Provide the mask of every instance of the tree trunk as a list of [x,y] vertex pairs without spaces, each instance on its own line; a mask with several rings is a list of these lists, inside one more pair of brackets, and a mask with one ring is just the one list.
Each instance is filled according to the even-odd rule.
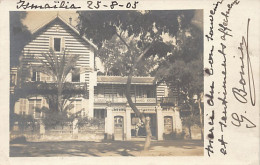
[[200,94],[199,97],[198,101],[198,105],[200,113],[200,126],[201,136],[201,140],[205,139],[204,138],[203,129],[202,113],[201,103],[202,95],[202,94]]
[[146,119],[144,115],[139,111],[133,102],[131,96],[130,89],[131,91],[131,86],[132,72],[131,72],[128,77],[127,82],[127,84],[126,97],[130,107],[131,107],[136,114],[141,120],[144,124],[145,122],[146,138],[144,148],[144,150],[148,150],[150,146],[151,140],[151,135],[150,124],[149,119]]
[[189,132],[189,136],[191,140],[192,138],[191,126],[188,127]]
[[58,90],[57,88],[58,92],[57,96],[58,98],[58,111],[61,112],[62,110],[62,82],[58,81]]
[[148,150],[150,146],[151,142],[151,135],[152,137],[150,126],[150,120],[147,116],[145,119],[145,124],[146,134],[146,138],[144,148],[144,150]]
[[[152,46],[154,44],[150,44],[138,57],[131,68],[131,69],[128,75],[126,89],[127,87],[126,93],[126,97],[129,104],[129,105],[135,113],[141,120],[144,124],[145,122],[146,135],[146,139],[144,147],[144,150],[148,150],[150,146],[151,140],[151,132],[148,120],[147,122],[145,116],[141,113],[135,105],[132,100],[130,90],[131,92],[131,82],[134,70],[135,70],[140,61],[142,61],[142,60],[144,56],[147,52]],[[131,56],[131,49],[130,51],[129,47],[125,41],[124,41],[122,37],[118,36],[121,41],[126,45],[128,50]]]

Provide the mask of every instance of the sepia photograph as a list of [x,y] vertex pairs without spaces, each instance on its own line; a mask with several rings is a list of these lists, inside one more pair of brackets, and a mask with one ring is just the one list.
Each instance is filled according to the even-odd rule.
[[79,156],[86,157],[121,156],[204,156],[204,97],[203,42],[203,10],[197,9],[195,10],[113,10],[45,11],[10,11],[10,73],[9,132],[10,136],[9,157],[70,157]]

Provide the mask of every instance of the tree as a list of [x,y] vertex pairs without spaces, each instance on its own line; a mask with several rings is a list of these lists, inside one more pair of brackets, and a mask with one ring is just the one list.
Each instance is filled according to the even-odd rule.
[[[28,12],[15,11],[11,11],[10,14],[10,68],[19,66],[19,59],[21,56],[21,51],[26,43],[30,40],[31,36],[31,34],[30,32],[25,25],[22,24],[22,20],[26,17],[27,13]],[[20,98],[16,96],[15,93],[10,93],[10,129],[11,129],[13,125],[12,118],[13,116],[15,118],[14,112],[14,108],[15,102]]]
[[[67,115],[68,111],[73,108],[72,102],[68,102],[71,97],[78,96],[82,96],[82,94],[84,98],[87,93],[87,88],[86,84],[74,84],[67,80],[68,74],[75,70],[78,61],[80,57],[79,55],[69,53],[65,50],[61,53],[56,53],[52,50],[41,54],[40,56],[30,55],[23,56],[21,62],[21,66],[18,71],[19,72],[18,76],[19,82],[14,91],[14,95],[18,98],[24,98],[34,96],[41,96],[45,97],[49,105],[49,108],[45,107],[39,108],[40,107],[35,107],[36,112],[41,112],[45,113],[46,118],[44,121],[50,122],[49,126],[53,126],[59,124],[61,125],[69,119]],[[36,82],[25,81],[29,78],[31,78],[32,70],[39,72],[52,77],[52,82]],[[81,69],[76,71],[82,72],[86,70],[86,67]],[[29,61],[33,61],[33,63],[27,62]]]
[[[101,60],[103,63],[105,69],[104,72],[105,75],[110,75],[127,76],[134,62],[135,58],[132,57],[134,56],[129,56],[129,54],[125,45],[117,36],[113,36],[111,40],[107,41],[104,42],[101,48],[97,51],[97,55]],[[135,76],[149,76],[151,71],[158,62],[158,59],[153,59],[155,58],[151,57],[145,60],[142,61],[142,65],[138,65],[135,72]],[[138,51],[136,47],[137,43],[136,39],[131,39],[133,40],[129,41],[124,37],[129,46],[129,47],[133,52],[133,50]]]
[[[132,101],[130,93],[132,76],[136,75],[136,70],[142,61],[144,61],[150,57],[155,57],[162,58],[166,57],[168,53],[172,51],[173,45],[165,43],[162,37],[166,34],[172,37],[175,37],[177,33],[181,28],[185,28],[190,22],[193,16],[194,12],[189,10],[187,11],[97,11],[86,11],[88,12],[80,11],[79,14],[79,22],[78,27],[82,35],[85,35],[90,38],[100,47],[102,46],[105,41],[109,41],[115,36],[124,44],[126,51],[123,53],[132,60],[129,60],[130,66],[125,74],[127,74],[126,97],[129,105],[135,113],[145,125],[146,133],[146,139],[144,147],[144,151],[150,147],[151,139],[151,131],[149,125],[149,121],[138,109]],[[137,41],[134,49],[131,47],[133,38]]]
[[[181,31],[177,35],[177,43],[171,54],[167,56],[167,60],[161,62],[164,64],[162,66],[161,64],[156,73],[157,79],[161,81],[165,81],[170,87],[177,86],[181,100],[181,102],[184,106],[188,107],[190,111],[189,115],[184,120],[189,129],[194,124],[199,123],[201,130],[201,137],[203,140],[203,112],[202,108],[203,90],[203,45],[202,30],[198,28],[191,24],[191,25]],[[200,113],[193,112],[198,109]],[[199,117],[195,116],[198,115]],[[191,130],[190,135],[191,137]],[[193,106],[196,105],[196,107]]]
[[[54,108],[58,111],[61,112],[65,109],[65,104],[66,106],[67,99],[63,98],[63,93],[65,85],[66,79],[69,73],[71,73],[73,69],[75,69],[78,60],[79,60],[80,56],[78,55],[67,53],[66,49],[60,54],[55,53],[52,49],[50,51],[46,53],[42,53],[42,58],[38,57],[35,58],[37,63],[38,61],[39,63],[38,67],[37,65],[37,70],[42,73],[43,73],[52,77],[53,82],[55,82],[55,86],[57,90],[57,98],[53,98],[52,100],[57,100],[57,102],[53,102],[53,104],[49,104],[52,106],[58,106]],[[56,96],[54,95],[49,95],[52,96]]]
[[19,64],[19,59],[21,55],[21,52],[25,45],[30,39],[31,37],[31,33],[27,28],[26,26],[22,24],[23,19],[26,17],[27,13],[28,12],[22,11],[11,11],[10,14],[10,55],[10,65],[11,67],[20,65]]

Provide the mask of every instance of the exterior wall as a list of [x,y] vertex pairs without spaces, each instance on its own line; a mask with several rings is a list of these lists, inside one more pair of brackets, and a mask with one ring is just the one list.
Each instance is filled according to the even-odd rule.
[[[85,99],[81,98],[82,100],[82,106],[85,110],[85,113],[89,113],[89,116],[93,116],[93,112],[94,98],[93,99],[94,91],[94,86],[96,82],[94,70],[94,48],[84,40],[69,27],[62,21],[57,18],[55,20],[48,24],[43,28],[34,34],[34,38],[24,47],[23,52],[23,59],[21,64],[24,72],[25,73],[29,71],[32,77],[32,71],[30,70],[30,66],[34,66],[38,64],[33,60],[32,55],[40,58],[42,53],[47,53],[50,49],[54,47],[54,41],[53,41],[56,37],[61,39],[61,52],[65,49],[67,53],[71,54],[80,55],[80,59],[77,62],[76,68],[77,67],[81,69],[80,78],[80,82],[77,83],[82,83],[86,84],[89,91],[89,99]],[[15,105],[15,113],[19,113],[20,105],[23,99],[18,101]],[[73,81],[72,80],[72,76],[70,72],[65,80],[69,82]],[[28,113],[29,100],[25,101],[27,109],[27,115]],[[31,81],[30,76],[26,81]],[[41,76],[44,76],[44,74],[40,73]],[[60,52],[55,52],[58,54]]]
[[[92,69],[93,72],[94,68],[94,51],[92,47],[88,44],[79,36],[63,23],[59,20],[57,20],[48,26],[48,29],[42,31],[37,33],[35,38],[24,47],[23,54],[25,57],[29,57],[30,55],[34,55],[38,57],[40,57],[42,53],[44,53],[48,52],[50,48],[53,48],[53,39],[56,37],[61,38],[61,49],[66,51],[71,54],[80,55],[80,58],[77,63],[77,67],[88,68]],[[85,79],[81,79],[81,82],[85,82],[89,85],[90,77],[90,71],[86,71],[85,74]],[[28,63],[33,64],[37,64],[30,58],[26,58],[24,63],[22,64],[27,65]]]
[[[124,136],[123,140],[131,140],[131,131],[132,127],[131,122],[131,114],[134,114],[133,110],[129,106],[125,97],[125,93],[119,90],[125,90],[124,85],[120,84],[98,84],[95,88],[95,96],[94,109],[105,109],[107,113],[105,120],[105,130],[108,139],[112,139],[114,135],[114,116],[122,116],[124,119]],[[152,98],[147,98],[147,95],[143,95],[134,91],[135,85],[133,85],[132,94],[132,99],[135,104],[140,111],[145,114],[156,115],[156,125],[154,129],[156,129],[156,138],[159,140],[163,140],[164,128],[164,117],[168,116],[172,116],[172,131],[177,134],[182,133],[182,128],[181,121],[178,110],[173,108],[174,107],[169,108],[161,107],[159,99],[168,96],[168,87],[164,84],[157,87],[153,85],[140,85],[139,83],[138,87],[139,89],[146,88],[150,90],[156,91]]]
[[[21,98],[15,103],[14,112],[14,113],[19,114],[31,115],[35,118],[37,118],[35,111],[30,111],[30,108],[33,108],[31,107],[30,106],[30,102],[32,103],[33,101],[35,107],[36,105],[36,100],[39,100],[40,106],[41,107],[46,106],[44,107],[48,107],[48,105],[46,99],[43,97],[32,97],[28,99],[26,98]],[[42,114],[41,115],[42,117]]]

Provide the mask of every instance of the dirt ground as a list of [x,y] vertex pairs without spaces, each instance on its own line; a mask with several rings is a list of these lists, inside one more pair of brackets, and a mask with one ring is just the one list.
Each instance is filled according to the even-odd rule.
[[10,144],[10,157],[49,157],[60,156],[64,157],[69,156],[122,156],[203,156],[203,141],[197,140],[173,140],[171,141],[152,141],[151,148],[147,151],[142,151],[144,143],[144,141],[122,141],[100,142],[78,141],[46,142],[26,142],[22,143]]

